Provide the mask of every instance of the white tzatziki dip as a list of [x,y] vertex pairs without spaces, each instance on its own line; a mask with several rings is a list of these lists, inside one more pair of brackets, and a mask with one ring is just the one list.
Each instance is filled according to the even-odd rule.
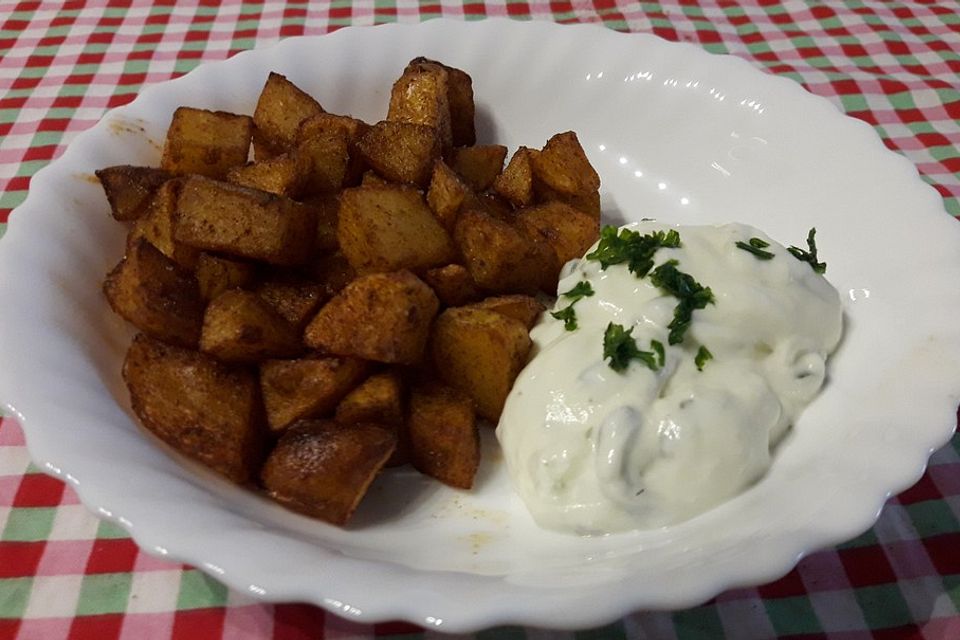
[[585,258],[568,264],[561,275],[556,306],[531,332],[533,355],[509,394],[497,431],[513,485],[540,526],[584,535],[656,527],[684,521],[738,494],[765,473],[771,462],[771,450],[825,383],[826,358],[836,348],[842,332],[842,311],[838,293],[821,274],[812,233],[806,250],[784,248],[755,228],[741,224],[678,227],[643,221],[616,231],[609,227]]

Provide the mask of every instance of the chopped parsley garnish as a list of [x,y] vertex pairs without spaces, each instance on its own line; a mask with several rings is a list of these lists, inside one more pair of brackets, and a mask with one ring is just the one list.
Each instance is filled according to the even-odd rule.
[[815,239],[816,230],[814,226],[808,233],[807,240],[808,250],[806,251],[794,246],[790,246],[788,250],[794,257],[801,261],[809,263],[814,272],[821,274],[825,273],[827,265],[823,262],[818,262],[817,249]]
[[575,285],[572,289],[560,295],[571,299],[571,304],[575,303],[584,297],[589,297],[594,295],[594,291],[589,281],[581,281]]
[[757,259],[764,260],[769,260],[775,257],[774,253],[763,250],[769,247],[769,243],[757,237],[751,237],[747,243],[739,241],[734,244],[739,248],[753,254]]
[[591,285],[588,281],[581,281],[575,285],[572,289],[559,295],[562,297],[570,298],[571,302],[568,306],[558,311],[551,312],[551,316],[564,322],[564,327],[566,331],[575,331],[578,327],[575,311],[572,306],[584,297],[594,296],[594,291]]
[[658,364],[658,368],[662,368],[665,363],[665,350],[663,345],[660,341],[653,339],[655,340],[651,340],[651,347],[657,356]]
[[572,304],[558,311],[551,312],[551,316],[564,322],[564,328],[568,331],[575,331],[578,327],[575,311]]
[[704,287],[691,276],[677,269],[678,261],[674,260],[668,260],[651,272],[651,280],[653,284],[668,293],[678,298],[679,302],[674,311],[673,319],[668,326],[669,332],[668,343],[672,345],[681,343],[692,320],[693,310],[702,309],[715,301],[710,287]]
[[713,359],[713,355],[706,347],[701,345],[695,357],[695,363],[699,371],[703,371],[703,367],[707,361]]
[[587,255],[585,259],[599,261],[602,269],[612,265],[627,262],[629,271],[642,278],[653,268],[653,257],[658,248],[676,248],[681,246],[679,233],[675,230],[663,231],[662,230],[642,235],[637,231],[626,229],[619,229],[608,225],[601,230],[600,239],[597,249]]
[[622,372],[629,366],[631,360],[639,360],[652,370],[656,371],[659,367],[657,365],[657,356],[651,351],[643,351],[638,348],[632,334],[633,329],[626,331],[623,326],[610,322],[604,332],[603,353],[604,359],[610,358],[609,367],[615,371]]

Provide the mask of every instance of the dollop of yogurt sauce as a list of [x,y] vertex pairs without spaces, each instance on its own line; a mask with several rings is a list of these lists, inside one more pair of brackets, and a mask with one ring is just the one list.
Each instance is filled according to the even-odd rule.
[[[573,261],[564,268],[558,288],[560,294],[588,285],[593,295],[558,297],[555,312],[573,306],[576,330],[547,313],[531,333],[534,354],[510,393],[496,432],[515,488],[540,527],[583,534],[595,534],[657,527],[684,521],[735,496],[764,474],[771,464],[771,450],[825,383],[827,357],[836,347],[842,334],[842,310],[838,293],[821,274],[756,228],[740,224],[676,227],[650,221],[626,226],[642,234],[675,229],[680,235],[679,247],[656,249],[653,268],[643,278],[630,271],[626,262],[603,267],[595,258]],[[713,302],[693,311],[681,343],[669,344],[670,325],[680,299],[653,283],[652,272],[669,260],[712,293]],[[604,355],[604,337],[611,323],[622,326],[646,357],[633,359],[619,372]],[[752,243],[761,252],[745,250],[736,243]],[[664,347],[660,359],[654,342]]]

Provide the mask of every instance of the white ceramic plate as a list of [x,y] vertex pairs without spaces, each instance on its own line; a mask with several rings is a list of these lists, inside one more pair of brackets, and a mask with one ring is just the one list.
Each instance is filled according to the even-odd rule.
[[[953,432],[960,381],[960,228],[907,160],[886,151],[872,130],[786,80],[768,76],[742,61],[644,35],[622,35],[596,27],[490,21],[476,23],[445,22],[344,30],[325,37],[295,39],[200,68],[180,79],[148,88],[133,103],[111,112],[33,179],[28,200],[14,213],[0,250],[0,395],[25,427],[29,448],[41,467],[73,483],[86,506],[126,527],[144,549],[196,565],[237,589],[276,601],[309,601],[365,623],[399,618],[450,631],[467,631],[504,622],[575,628],[600,624],[639,608],[675,608],[695,605],[728,587],[769,581],[787,572],[805,552],[849,538],[871,526],[886,498],[917,480],[931,451]],[[814,225],[828,274],[845,299],[846,338],[831,364],[829,385],[778,450],[770,475],[740,497],[680,527],[587,539],[538,530],[511,492],[494,443],[488,445],[476,492],[458,493],[401,470],[381,478],[346,532],[289,513],[171,456],[133,423],[119,370],[132,331],[109,311],[100,293],[101,278],[122,253],[124,230],[111,217],[91,171],[111,164],[154,164],[172,112],[180,104],[250,113],[268,70],[284,73],[335,112],[350,112],[373,122],[384,115],[390,86],[408,59],[424,54],[466,69],[474,78],[482,140],[539,147],[554,132],[575,129],[601,176],[608,222],[654,217],[681,223],[740,221],[756,225],[784,243],[800,244]]]

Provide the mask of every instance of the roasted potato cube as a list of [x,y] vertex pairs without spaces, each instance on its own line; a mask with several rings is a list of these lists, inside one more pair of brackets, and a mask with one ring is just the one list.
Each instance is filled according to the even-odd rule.
[[194,272],[199,286],[201,296],[204,300],[209,301],[230,289],[247,287],[253,280],[256,271],[252,264],[237,260],[202,252],[198,256]]
[[529,238],[508,223],[476,210],[468,210],[460,214],[455,228],[454,237],[457,246],[474,281],[481,288],[498,292],[534,292],[545,282],[549,280],[550,274],[555,278],[558,267],[551,248],[544,243]]
[[188,270],[195,268],[200,252],[196,249],[174,240],[174,229],[177,222],[177,204],[181,181],[176,179],[167,182],[157,190],[145,214],[135,221],[128,236],[127,245],[131,246],[142,237],[179,265]]
[[435,129],[427,126],[403,122],[382,121],[374,125],[360,138],[357,145],[366,163],[382,177],[390,181],[417,185],[425,188],[430,180],[434,163],[440,156],[441,145]]
[[315,281],[323,287],[326,297],[333,297],[356,278],[357,274],[342,253],[338,251],[316,257],[308,266],[308,272]]
[[417,470],[450,486],[461,489],[471,489],[480,461],[480,437],[473,406],[469,397],[453,388],[437,383],[414,386],[411,391],[409,413],[407,424],[411,462]]
[[204,309],[204,303],[194,276],[180,267],[145,240],[140,239],[129,248],[127,254],[108,275],[102,288],[113,310],[147,335],[172,344],[195,348],[198,344]]
[[256,293],[299,332],[314,315],[320,306],[328,296],[323,285],[305,279],[289,278],[272,279],[261,282],[255,289]]
[[506,147],[502,145],[478,145],[476,146],[458,148],[454,152],[452,166],[453,170],[473,189],[477,192],[482,192],[489,188],[502,170],[507,151]]
[[534,202],[540,203],[561,202],[569,205],[580,211],[589,215],[599,222],[601,215],[601,203],[599,191],[594,191],[576,195],[566,195],[554,190],[547,186],[539,179],[534,179]]
[[516,221],[519,228],[531,236],[541,239],[551,246],[557,257],[557,264],[562,265],[572,259],[580,258],[599,239],[599,220],[571,206],[558,202],[524,208],[518,212]]
[[232,168],[227,172],[226,180],[232,183],[295,199],[298,199],[303,192],[312,169],[311,159],[305,154],[290,152],[239,167]]
[[483,296],[473,280],[467,268],[459,264],[452,264],[441,267],[427,270],[423,276],[423,280],[433,289],[443,306],[459,306],[478,299]]
[[519,321],[528,329],[532,328],[545,308],[536,298],[524,295],[507,295],[487,298],[471,305],[471,308],[485,309],[496,312]]
[[181,453],[200,462],[236,483],[245,483],[252,480],[262,460],[263,426],[262,411],[256,377],[248,370],[229,366],[198,352],[165,344],[141,334],[134,339],[123,364],[123,378],[129,390],[133,411],[148,430]]
[[225,362],[240,363],[252,363],[268,358],[292,357],[301,352],[302,348],[299,332],[265,301],[255,293],[238,289],[225,292],[210,302],[205,311],[199,349]]
[[339,199],[338,194],[330,193],[324,193],[305,198],[302,202],[314,210],[317,223],[315,250],[321,253],[336,252],[339,248],[339,243],[337,237],[337,232],[339,213]]
[[402,386],[397,373],[384,372],[371,376],[345,396],[336,409],[335,417],[338,422],[349,423],[369,422],[386,425],[400,425],[403,421],[403,407]]
[[532,204],[535,196],[532,158],[540,152],[521,146],[515,153],[506,167],[495,179],[492,185],[493,190],[516,206],[520,207]]
[[366,374],[368,366],[364,361],[355,358],[315,357],[292,360],[267,360],[260,365],[260,382],[270,430],[275,433],[281,432],[297,420],[326,415],[333,411],[340,401]]
[[440,65],[418,65],[408,67],[394,84],[392,88],[387,120],[425,125],[436,129],[442,148],[452,148],[451,114],[448,99],[448,72]]
[[341,250],[356,270],[361,273],[392,271],[403,269],[418,271],[452,262],[454,250],[449,236],[425,203],[422,195],[414,189],[398,185],[389,187],[359,187],[343,191],[340,196],[338,239]]
[[562,194],[571,195],[581,195],[598,191],[600,184],[600,178],[588,160],[575,132],[570,131],[557,134],[550,138],[540,153],[533,157],[533,166],[536,177],[552,189]]
[[313,251],[316,220],[314,210],[300,203],[274,194],[196,176],[192,176],[184,180],[178,204],[179,220],[175,230],[175,239],[185,244],[202,249],[266,262],[278,265],[295,265],[305,263]]
[[377,474],[396,447],[396,434],[382,426],[370,424],[344,425],[329,421],[310,421],[299,424],[285,433],[269,456],[262,470],[261,479],[270,497],[289,509],[341,526],[346,524]]
[[431,321],[439,308],[437,297],[425,283],[407,270],[393,273],[367,275],[357,278],[322,308],[306,328],[305,339],[308,346],[333,354],[358,357],[384,363],[413,364],[421,359],[427,340]]
[[469,188],[451,168],[443,160],[438,160],[434,168],[426,199],[435,216],[442,226],[450,233],[453,229],[460,209],[467,197],[471,195]]
[[95,174],[103,188],[114,218],[120,221],[135,220],[145,213],[154,194],[159,187],[173,177],[170,172],[157,168],[122,165],[96,170]]
[[310,167],[306,184],[306,192],[311,194],[337,192],[342,188],[346,179],[350,161],[348,140],[341,132],[331,134],[314,136],[301,142],[297,148],[298,153],[308,158]]
[[161,161],[161,168],[177,174],[196,174],[222,179],[230,168],[245,164],[248,157],[253,126],[253,122],[249,116],[184,107],[179,107],[174,113],[166,138]]
[[390,186],[395,184],[382,178],[373,171],[371,170],[363,173],[361,181],[361,186],[367,187],[368,186]]
[[464,71],[419,56],[408,64],[407,69],[432,65],[441,67],[448,72],[448,101],[451,118],[452,140],[454,146],[467,146],[475,144],[476,139],[475,130],[475,108],[471,77]]
[[434,365],[443,381],[461,390],[473,399],[478,415],[497,423],[508,393],[516,377],[526,362],[531,345],[526,326],[519,321],[491,310],[468,307],[457,307],[445,310],[436,319],[431,340],[431,352]]
[[308,118],[324,112],[319,103],[282,75],[271,72],[260,94],[253,118],[253,141],[256,160],[263,160],[293,149],[301,123]]
[[338,115],[330,113],[322,113],[309,117],[301,122],[297,138],[302,141],[312,137],[339,134],[344,136],[353,143],[371,126],[361,120],[350,116]]

